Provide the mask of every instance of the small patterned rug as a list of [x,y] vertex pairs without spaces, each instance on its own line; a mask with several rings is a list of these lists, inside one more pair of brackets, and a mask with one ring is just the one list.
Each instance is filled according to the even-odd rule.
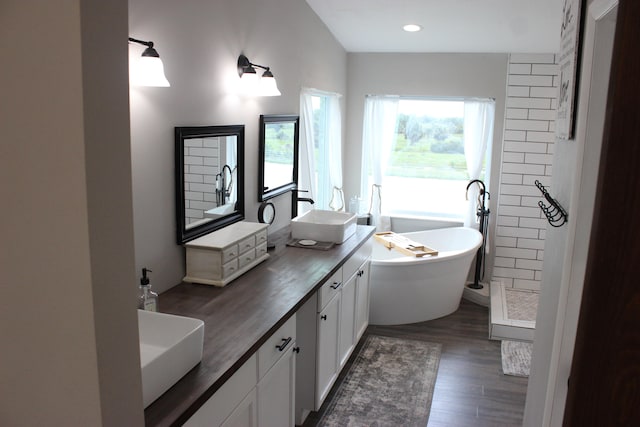
[[532,348],[532,343],[517,341],[503,340],[501,343],[502,365],[503,373],[506,375],[528,377],[530,373],[530,369]]
[[512,288],[505,288],[505,292],[507,309],[507,315],[508,319],[515,320],[531,321],[535,322],[537,313],[538,301],[539,297],[538,292],[530,290],[523,290]]
[[318,425],[325,427],[350,426],[408,426],[426,426],[429,415],[441,352],[441,345],[422,341],[368,335],[353,364],[330,402]]

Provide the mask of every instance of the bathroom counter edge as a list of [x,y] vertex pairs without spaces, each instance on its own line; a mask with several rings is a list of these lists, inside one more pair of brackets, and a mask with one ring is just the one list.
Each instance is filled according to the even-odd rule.
[[224,384],[265,341],[273,333],[305,303],[322,284],[328,278],[374,234],[375,227],[358,225],[354,235],[340,245],[336,245],[330,250],[318,250],[285,246],[290,238],[290,229],[287,227],[268,236],[277,245],[267,260],[224,287],[193,284],[183,282],[160,295],[160,312],[197,318],[205,322],[205,335],[202,361],[163,395],[145,409],[145,425],[150,426],[162,426],[181,425]]

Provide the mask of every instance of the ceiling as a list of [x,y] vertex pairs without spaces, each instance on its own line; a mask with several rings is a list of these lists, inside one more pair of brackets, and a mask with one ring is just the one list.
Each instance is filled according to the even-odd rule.
[[[554,53],[559,51],[559,42],[563,0],[305,0],[348,52],[481,52]],[[423,29],[415,34],[403,31],[402,26],[409,23],[419,24]]]

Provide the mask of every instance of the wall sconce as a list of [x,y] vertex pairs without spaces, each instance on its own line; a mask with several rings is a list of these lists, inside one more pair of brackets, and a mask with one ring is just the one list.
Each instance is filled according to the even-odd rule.
[[[261,65],[251,63],[245,55],[241,54],[238,59],[237,66],[238,72],[244,89],[247,94],[262,96],[280,96],[281,94],[277,86],[276,80],[268,67]],[[261,78],[257,75],[255,67],[260,68],[265,70]]]
[[165,76],[164,71],[164,67],[157,51],[153,48],[154,44],[152,41],[143,41],[129,37],[128,41],[140,44],[147,47],[143,52],[141,57],[137,64],[132,77],[132,84],[141,86],[169,87],[170,83]]

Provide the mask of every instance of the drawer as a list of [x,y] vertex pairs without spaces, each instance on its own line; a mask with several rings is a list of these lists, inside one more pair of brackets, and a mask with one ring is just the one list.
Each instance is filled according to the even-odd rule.
[[258,245],[257,244],[256,251],[256,258],[259,258],[263,256],[268,253],[267,248],[267,244],[266,242]]
[[267,234],[268,234],[266,230],[265,230],[258,232],[255,236],[256,243],[255,241],[256,246],[258,246],[262,244],[263,243],[267,244]]
[[355,274],[366,260],[367,260],[371,257],[373,242],[373,237],[365,242],[345,263],[343,267],[344,275],[344,279],[347,280]]
[[295,344],[296,338],[296,317],[295,314],[273,334],[268,339],[258,350],[258,380],[260,380],[267,372],[287,351],[291,346]]
[[322,286],[318,292],[318,302],[317,311],[320,312],[324,307],[333,297],[333,296],[339,292],[343,281],[343,271],[341,267],[337,272],[329,278]]
[[223,265],[223,269],[222,274],[223,278],[229,277],[231,275],[237,272],[239,268],[238,265],[238,260],[239,259],[235,258],[234,259]]
[[248,251],[241,254],[238,258],[238,266],[240,270],[252,262],[256,259],[256,249],[252,249]]
[[256,244],[255,236],[253,235],[249,237],[244,239],[239,242],[238,247],[239,253],[241,254],[251,249],[255,248]]
[[239,253],[238,249],[238,245],[232,245],[222,250],[222,262],[223,264],[237,257]]

